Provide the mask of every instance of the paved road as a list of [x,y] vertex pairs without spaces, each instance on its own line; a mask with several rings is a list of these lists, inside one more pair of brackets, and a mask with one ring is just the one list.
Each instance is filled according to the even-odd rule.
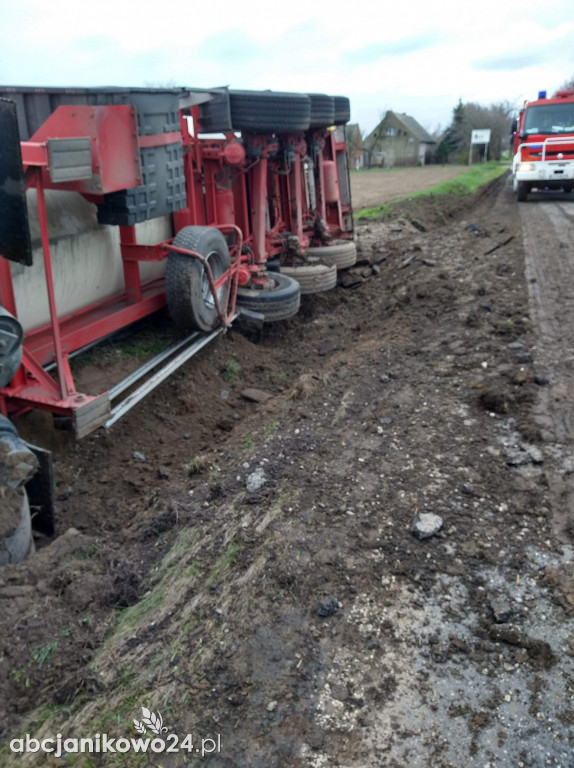
[[531,313],[539,341],[534,355],[538,370],[549,379],[549,386],[542,388],[537,417],[547,443],[547,450],[555,459],[547,473],[554,500],[556,533],[563,535],[570,518],[570,534],[574,533],[574,264],[574,246],[572,235],[574,228],[574,196],[560,193],[554,194],[535,193],[529,196],[528,201],[518,205],[523,229],[527,279],[529,286]]

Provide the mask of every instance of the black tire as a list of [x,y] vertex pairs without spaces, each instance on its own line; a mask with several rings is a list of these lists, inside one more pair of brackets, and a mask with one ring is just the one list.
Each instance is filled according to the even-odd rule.
[[333,97],[324,94],[310,93],[308,94],[311,104],[310,128],[328,127],[334,125],[335,115],[335,101]]
[[[171,251],[168,255],[165,279],[167,302],[172,319],[177,326],[185,330],[196,329],[207,332],[214,330],[220,322],[205,270],[201,262],[197,259]],[[175,246],[198,252],[208,260],[215,281],[229,270],[230,260],[228,248],[225,238],[218,230],[208,227],[185,227],[178,233],[173,242]],[[225,282],[217,293],[223,309],[226,287]]]
[[294,279],[280,273],[268,273],[268,277],[274,282],[274,287],[268,290],[262,290],[246,287],[239,287],[237,293],[237,303],[238,307],[257,312],[263,315],[263,322],[268,323],[288,319],[296,315],[299,309],[301,292],[299,284]]
[[13,533],[5,538],[0,540],[0,566],[22,562],[34,549],[31,527],[31,520],[28,499],[27,495],[24,489],[19,489],[15,492],[19,505],[19,521]]
[[3,433],[7,433],[18,437],[18,432],[14,424],[6,417],[0,414],[0,435]]
[[18,320],[14,317],[0,304],[0,387],[6,386],[16,373],[20,365],[22,357],[22,350],[23,330],[21,325]]
[[516,195],[517,201],[521,202],[525,202],[527,199],[529,191],[529,186],[527,182],[519,181],[518,180],[516,188]]
[[335,113],[334,120],[334,125],[342,125],[350,121],[350,101],[347,97],[341,96],[334,96]]
[[282,133],[294,131],[303,131],[309,129],[311,114],[311,101],[307,95],[301,94],[266,91],[238,91],[230,90],[229,94],[232,125],[233,129],[256,133]]
[[23,350],[22,346],[20,346],[9,355],[5,356],[0,356],[0,387],[6,386],[11,380],[19,369],[22,360]]
[[306,253],[310,257],[316,257],[321,259],[324,263],[336,266],[337,270],[341,270],[351,267],[356,263],[357,257],[356,244],[352,241],[341,240],[327,246],[313,247],[308,248]]
[[299,283],[302,295],[314,294],[331,290],[336,287],[337,281],[337,267],[333,264],[326,264],[315,258],[309,258],[308,263],[297,265],[291,265],[281,266],[281,273],[294,279]]

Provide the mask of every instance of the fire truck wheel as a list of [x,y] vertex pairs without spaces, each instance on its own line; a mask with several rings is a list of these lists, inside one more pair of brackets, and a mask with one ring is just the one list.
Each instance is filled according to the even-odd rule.
[[516,192],[517,201],[522,202],[526,201],[528,196],[529,191],[529,187],[527,182],[517,181]]
[[281,273],[293,278],[299,283],[302,295],[319,293],[331,290],[336,286],[337,280],[337,270],[334,264],[326,264],[314,257],[308,259],[308,263],[288,266],[281,266]]
[[335,108],[334,125],[342,125],[346,123],[350,120],[350,101],[347,97],[341,96],[334,96]]
[[[197,329],[203,331],[213,331],[220,322],[206,272],[202,263],[196,258],[171,251],[168,256],[165,280],[167,303],[172,318],[177,326],[183,329]],[[228,248],[225,238],[218,230],[208,227],[190,227],[180,230],[174,240],[173,245],[197,252],[208,261],[215,282],[229,269],[230,261]],[[225,282],[218,290],[219,303],[223,305],[227,285]]]
[[309,93],[308,95],[311,101],[311,105],[310,128],[328,127],[334,125],[335,115],[335,102],[334,98],[325,94]]
[[311,257],[319,257],[325,264],[335,265],[338,270],[351,267],[356,263],[357,255],[356,244],[352,241],[347,241],[343,240],[335,242],[331,245],[316,247],[311,247],[307,249],[307,255]]
[[0,566],[9,564],[18,563],[24,560],[34,549],[31,528],[31,519],[27,494],[22,487],[13,492],[16,496],[16,504],[20,507],[17,513],[18,521],[12,534],[6,537],[0,539]]
[[308,96],[304,94],[289,93],[266,91],[251,91],[229,90],[231,121],[234,129],[257,133],[296,131],[303,131],[309,128],[311,113],[311,102]]
[[300,304],[301,289],[298,282],[289,276],[279,273],[268,273],[268,277],[273,281],[273,287],[267,290],[244,287],[239,287],[237,293],[237,306],[263,314],[263,322],[268,323],[288,319],[297,314]]

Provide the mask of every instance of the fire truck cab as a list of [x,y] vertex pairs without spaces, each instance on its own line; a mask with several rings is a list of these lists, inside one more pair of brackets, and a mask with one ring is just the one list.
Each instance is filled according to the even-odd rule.
[[514,154],[512,166],[513,186],[518,201],[524,202],[532,190],[560,189],[569,194],[574,188],[574,90],[557,91],[552,98],[546,98],[546,91],[539,92],[537,100],[525,103],[513,128],[514,136]]

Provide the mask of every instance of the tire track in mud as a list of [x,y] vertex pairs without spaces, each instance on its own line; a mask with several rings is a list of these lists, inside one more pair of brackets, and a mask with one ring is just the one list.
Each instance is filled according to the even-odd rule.
[[541,194],[529,204],[519,206],[524,241],[526,278],[528,282],[531,316],[539,341],[534,353],[535,363],[541,383],[548,380],[548,386],[541,388],[541,395],[536,410],[536,419],[547,442],[547,452],[553,460],[548,462],[546,473],[553,500],[554,533],[562,540],[571,541],[573,532],[574,510],[574,349],[571,342],[574,332],[574,248],[571,237],[574,220],[574,205],[567,195],[545,199]]

